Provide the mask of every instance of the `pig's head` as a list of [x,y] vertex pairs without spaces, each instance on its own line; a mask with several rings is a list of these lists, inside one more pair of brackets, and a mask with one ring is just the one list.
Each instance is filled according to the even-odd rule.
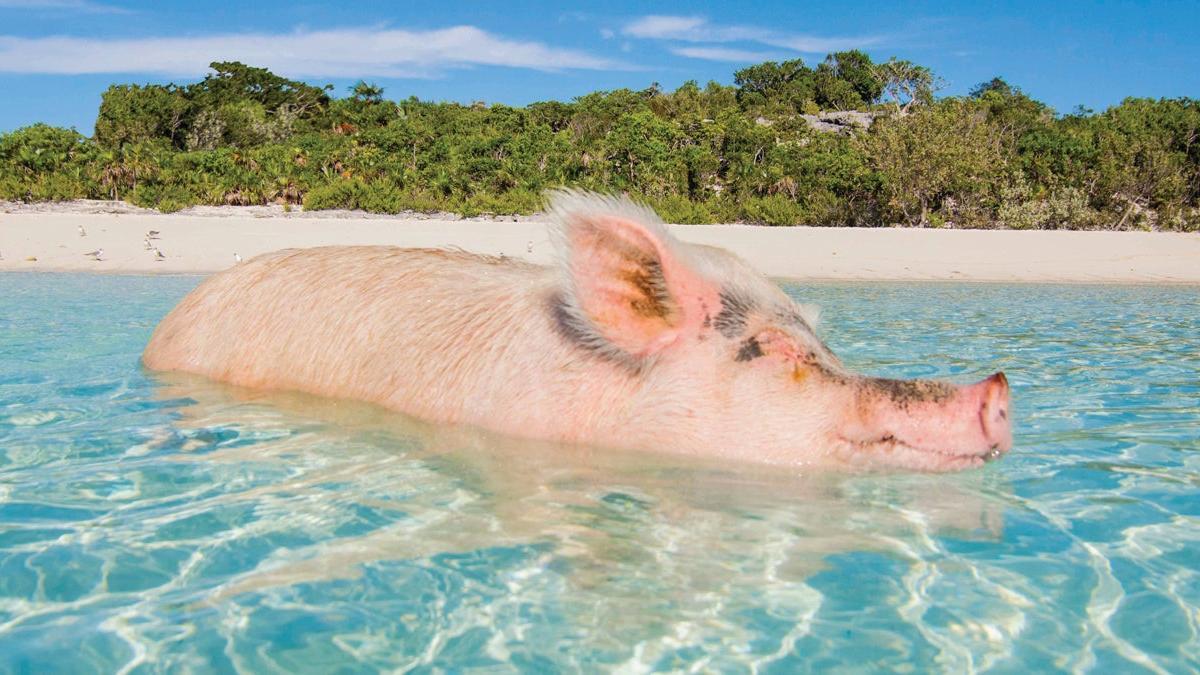
[[551,195],[551,210],[558,222],[561,280],[550,307],[560,337],[594,360],[596,367],[619,371],[629,380],[628,408],[621,417],[629,439],[665,449],[736,457],[781,464],[840,464],[946,470],[974,467],[1001,455],[1011,447],[1008,384],[1002,372],[965,387],[932,380],[894,380],[861,376],[849,372],[815,334],[816,311],[799,305],[738,257],[721,249],[682,243],[672,237],[652,211],[625,199],[563,190]]

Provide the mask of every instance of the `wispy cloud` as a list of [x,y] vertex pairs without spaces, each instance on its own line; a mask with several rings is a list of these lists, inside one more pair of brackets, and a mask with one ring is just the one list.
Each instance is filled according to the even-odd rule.
[[716,61],[737,63],[750,62],[759,62],[781,58],[777,53],[720,47],[702,46],[695,47],[677,47],[669,49],[674,54],[692,58]]
[[121,39],[101,39],[70,37],[23,38],[0,35],[0,72],[67,74],[110,73],[154,73],[173,76],[198,76],[206,73],[211,60],[238,60],[291,76],[334,77],[434,77],[446,69],[476,66],[496,66],[547,71],[578,69],[627,69],[631,66],[576,50],[554,47],[536,42],[508,39],[469,25],[435,30],[351,29],[294,32],[281,34],[248,33],[205,36]]
[[51,10],[73,11],[96,14],[101,13],[107,13],[124,14],[131,13],[131,10],[117,6],[86,0],[0,0],[0,9]]
[[[624,34],[634,38],[671,40],[698,43],[752,42],[802,53],[823,53],[870,46],[882,41],[883,37],[871,35],[834,37],[785,32],[761,27],[741,25],[721,26],[713,24],[703,17],[695,16],[649,15],[626,24],[622,30]],[[709,58],[704,55],[695,58]]]
[[623,33],[632,37],[647,38],[666,38],[690,40],[706,29],[707,20],[701,17],[691,16],[648,15],[634,21],[624,26]]

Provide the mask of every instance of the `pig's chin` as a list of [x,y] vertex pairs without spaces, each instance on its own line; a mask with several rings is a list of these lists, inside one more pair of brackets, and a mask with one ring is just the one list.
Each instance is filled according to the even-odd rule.
[[917,447],[893,436],[888,435],[876,439],[861,441],[839,438],[840,455],[849,465],[872,469],[894,469],[941,472],[956,471],[978,467],[1000,456],[1003,452],[996,448],[987,449],[982,452],[962,451],[952,448]]

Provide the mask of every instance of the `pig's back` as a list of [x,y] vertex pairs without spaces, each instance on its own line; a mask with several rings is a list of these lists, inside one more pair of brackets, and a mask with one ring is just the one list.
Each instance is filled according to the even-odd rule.
[[158,326],[144,352],[143,363],[150,369],[190,372],[242,386],[292,390],[392,404],[398,391],[418,380],[442,379],[455,366],[454,340],[469,340],[472,334],[507,330],[496,314],[524,316],[550,278],[547,269],[515,261],[442,250],[365,246],[285,250],[263,255],[211,277],[190,293]]

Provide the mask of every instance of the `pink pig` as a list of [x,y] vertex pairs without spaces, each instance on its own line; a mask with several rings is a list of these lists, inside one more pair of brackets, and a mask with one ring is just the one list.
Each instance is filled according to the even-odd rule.
[[191,372],[246,387],[287,390],[367,401],[434,422],[473,425],[516,436],[795,466],[885,466],[948,471],[978,466],[1010,449],[1009,388],[1002,372],[965,387],[936,381],[869,378],[850,373],[813,332],[814,318],[767,279],[727,250],[677,242],[651,210],[623,198],[560,190],[549,198],[561,260],[551,267],[460,252],[386,247],[329,247],[268,253],[205,280],[160,323],[142,356],[148,369]]

